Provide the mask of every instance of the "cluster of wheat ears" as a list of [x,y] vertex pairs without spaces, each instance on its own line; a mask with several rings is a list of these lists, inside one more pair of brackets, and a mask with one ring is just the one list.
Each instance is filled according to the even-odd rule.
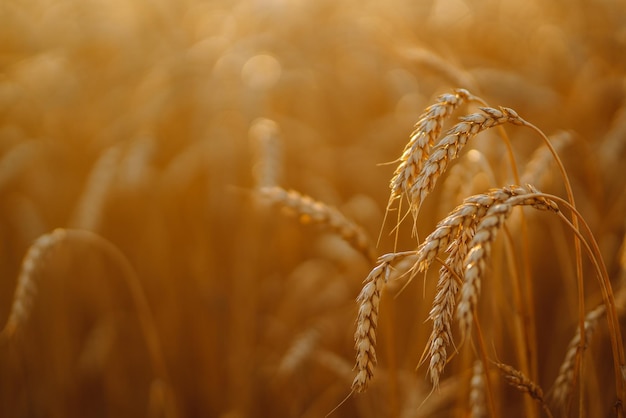
[[[623,416],[622,400],[625,396],[626,368],[619,318],[626,308],[626,289],[621,285],[615,293],[595,238],[576,207],[570,181],[552,142],[541,130],[518,115],[513,109],[488,107],[485,101],[464,89],[458,89],[451,93],[441,95],[420,117],[401,156],[391,182],[387,213],[397,211],[397,222],[392,229],[397,235],[406,216],[412,215],[414,236],[422,204],[468,141],[483,131],[506,124],[526,127],[536,132],[545,143],[542,153],[550,156],[560,171],[567,196],[563,198],[542,192],[530,183],[520,185],[520,178],[510,142],[504,129],[500,133],[509,151],[511,170],[516,183],[469,196],[436,225],[435,229],[413,250],[394,252],[381,255],[366,278],[358,298],[358,314],[355,333],[356,371],[351,393],[365,392],[374,375],[377,362],[376,347],[381,297],[390,280],[404,280],[408,283],[415,275],[426,272],[434,263],[441,264],[436,290],[428,318],[432,325],[432,331],[419,364],[425,363],[434,391],[438,390],[445,366],[458,351],[453,332],[455,317],[460,328],[461,344],[469,339],[477,356],[471,385],[479,386],[484,395],[472,394],[472,408],[497,417],[491,391],[489,369],[497,369],[507,382],[536,401],[548,417],[553,416],[543,390],[532,378],[531,356],[536,355],[531,338],[534,318],[532,304],[527,304],[528,291],[518,277],[514,282],[516,319],[521,322],[521,332],[515,335],[520,348],[519,369],[492,358],[482,334],[477,312],[482,281],[489,275],[489,261],[497,234],[503,229],[511,246],[513,238],[506,222],[516,208],[529,207],[556,215],[570,230],[576,253],[576,277],[571,278],[578,291],[579,323],[550,391],[554,406],[562,410],[569,410],[573,390],[580,383],[585,351],[599,321],[606,317],[611,343],[616,397],[614,407],[618,416]],[[295,192],[268,185],[274,163],[269,159],[260,163],[266,166],[265,181],[259,182],[258,197],[293,211],[303,222],[315,222],[334,231],[371,261],[373,249],[360,228],[332,207]],[[586,311],[582,256],[588,257],[602,292],[602,304]],[[442,135],[442,128],[457,108],[466,103],[478,103],[481,111],[461,117],[459,122]],[[528,252],[529,236],[521,233],[522,251]],[[528,416],[538,413],[528,405]],[[402,213],[402,204],[405,200],[409,208]],[[522,225],[528,220],[522,215],[518,220]],[[502,276],[490,280],[512,280]]]
[[[553,417],[552,406],[567,411],[577,384],[582,388],[585,352],[600,321],[606,318],[612,351],[615,391],[615,412],[619,417],[624,415],[622,403],[625,396],[626,362],[618,317],[625,312],[626,292],[624,285],[614,289],[595,238],[576,207],[568,176],[550,138],[511,109],[488,107],[485,101],[462,88],[441,96],[420,117],[401,156],[391,182],[387,214],[397,211],[397,221],[391,230],[398,235],[406,217],[411,216],[413,221],[412,231],[418,244],[416,249],[389,253],[377,257],[375,248],[364,230],[333,207],[292,190],[286,190],[276,185],[278,126],[271,120],[257,121],[252,135],[261,144],[255,173],[257,184],[255,195],[261,205],[275,205],[295,216],[303,223],[315,223],[337,234],[374,265],[365,280],[359,296],[355,335],[356,362],[351,394],[365,392],[374,375],[377,362],[376,346],[381,298],[390,281],[406,281],[405,285],[419,273],[426,273],[433,264],[440,264],[439,277],[428,320],[432,323],[432,330],[419,364],[426,364],[433,390],[437,392],[446,365],[464,343],[471,343],[476,357],[472,372],[470,403],[475,417],[487,413],[496,416],[490,370],[497,370],[508,383],[537,402],[546,416]],[[515,238],[521,241],[521,251],[527,253],[530,242],[527,233],[513,234],[507,222],[514,210],[530,207],[557,216],[570,231],[576,253],[576,276],[571,278],[578,291],[579,322],[550,391],[553,401],[551,406],[542,388],[534,381],[532,364],[537,362],[533,330],[535,318],[526,283],[514,275],[503,277],[488,273],[492,248],[500,231],[506,236],[508,247]],[[551,158],[560,171],[567,195],[565,198],[541,192],[530,183],[522,184],[509,139],[504,129],[499,132],[509,151],[509,162],[515,183],[470,196],[438,222],[434,230],[420,242],[416,232],[421,205],[470,139],[484,131],[507,123],[532,129],[545,143],[535,160]],[[167,383],[169,379],[152,314],[133,268],[117,247],[97,234],[80,229],[58,229],[38,238],[29,249],[24,259],[8,320],[0,336],[1,340],[8,341],[27,320],[34,302],[37,287],[36,278],[45,274],[46,263],[58,247],[73,242],[87,244],[111,257],[122,270],[140,318],[157,377]],[[500,362],[485,341],[480,328],[488,325],[488,319],[479,319],[477,312],[482,283],[486,280],[512,280],[516,317],[510,320],[520,324],[515,336],[519,348],[518,367]],[[582,266],[584,256],[590,261],[602,295],[602,302],[590,310],[586,304],[585,285]],[[443,126],[460,106],[471,103],[480,105],[479,111],[462,117],[460,121],[442,135]],[[461,343],[454,343],[455,318],[459,324]],[[527,217],[522,215],[516,219],[523,232]],[[532,404],[526,404],[528,416],[538,413]],[[529,255],[513,254],[513,259]],[[405,201],[409,209],[401,211]]]

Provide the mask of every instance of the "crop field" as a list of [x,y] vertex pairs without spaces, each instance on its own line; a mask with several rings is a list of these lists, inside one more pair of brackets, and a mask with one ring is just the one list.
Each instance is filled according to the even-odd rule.
[[424,0],[355,1],[309,0],[0,0],[0,417],[233,418],[262,417],[473,417],[626,417],[626,82],[626,2],[615,0]]

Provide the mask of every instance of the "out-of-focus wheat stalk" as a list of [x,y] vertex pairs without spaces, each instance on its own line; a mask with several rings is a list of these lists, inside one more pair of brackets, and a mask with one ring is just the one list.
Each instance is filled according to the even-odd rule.
[[338,234],[356,250],[360,252],[369,260],[373,262],[376,258],[376,252],[364,230],[345,217],[340,211],[329,205],[315,200],[308,196],[304,195],[292,190],[288,191],[279,187],[263,187],[256,192],[260,198],[270,204],[278,206],[288,213],[297,217],[302,224],[317,224],[326,227]]

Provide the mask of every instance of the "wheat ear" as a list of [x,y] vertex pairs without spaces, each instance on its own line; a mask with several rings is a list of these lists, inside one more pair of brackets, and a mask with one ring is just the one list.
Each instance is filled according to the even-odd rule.
[[453,344],[452,326],[454,310],[456,303],[456,298],[460,288],[460,284],[457,278],[462,274],[459,260],[462,260],[467,250],[467,245],[474,234],[474,227],[469,227],[461,232],[460,236],[450,245],[450,253],[446,261],[446,265],[441,267],[437,290],[429,316],[433,324],[433,328],[427,345],[428,349],[429,364],[428,371],[433,387],[438,388],[440,379],[448,359],[447,352],[447,347]]
[[429,234],[417,250],[417,255],[414,268],[419,272],[426,271],[435,259],[436,255],[449,245],[458,236],[461,231],[465,230],[478,220],[480,220],[494,204],[501,203],[515,196],[519,196],[528,194],[532,192],[529,188],[511,185],[511,186],[489,190],[487,193],[475,195],[465,199],[462,204],[456,207],[448,216],[438,223],[433,232]]
[[470,381],[470,387],[469,402],[471,411],[470,418],[483,418],[487,416],[487,412],[485,394],[485,385],[484,370],[482,361],[476,360],[473,367],[471,380]]
[[[568,345],[565,357],[560,367],[558,376],[556,378],[551,391],[551,398],[556,406],[566,409],[574,388],[576,369],[576,357],[581,354],[580,343],[580,328],[577,328],[575,336],[570,341]],[[606,305],[602,304],[586,314],[584,323],[585,337],[585,344],[588,344],[591,339],[600,319],[606,312]]]
[[527,394],[541,405],[544,411],[549,418],[553,416],[544,399],[543,391],[540,386],[527,377],[520,371],[511,366],[498,362],[495,364],[501,372],[507,383],[522,392]]
[[8,320],[1,333],[0,332],[1,339],[10,339],[21,326],[23,324],[27,322],[32,310],[34,299],[37,292],[37,282],[45,270],[53,252],[64,239],[66,235],[65,230],[57,229],[52,232],[38,237],[28,249],[22,263],[18,278],[15,292]]
[[339,235],[355,249],[360,252],[369,260],[373,263],[376,259],[375,250],[365,231],[347,218],[337,209],[322,202],[317,201],[308,196],[304,195],[292,190],[288,191],[280,187],[262,187],[257,192],[259,197],[263,200],[271,204],[279,206],[284,209],[289,214],[297,216],[300,222],[304,224],[312,223],[325,226]]
[[457,107],[474,98],[466,89],[456,89],[453,94],[444,94],[439,96],[436,103],[428,107],[420,117],[400,158],[400,162],[390,183],[391,193],[389,200],[388,207],[411,188],[422,169],[424,161],[428,158],[431,148],[439,136],[445,121],[454,111]]
[[485,216],[478,225],[475,233],[470,244],[470,249],[463,262],[464,280],[461,292],[461,299],[457,308],[457,317],[464,335],[468,335],[472,325],[473,313],[481,287],[481,280],[486,270],[486,259],[490,256],[491,246],[495,240],[497,233],[510,214],[514,206],[530,206],[540,210],[549,210],[555,212],[559,211],[558,206],[554,202],[543,197],[532,186],[528,186],[532,193],[512,197],[503,202],[490,207]]
[[449,245],[446,250],[449,254],[444,266],[440,269],[439,280],[437,284],[437,291],[429,316],[434,325],[428,342],[429,374],[434,387],[438,386],[440,377],[447,361],[447,347],[453,343],[452,330],[452,323],[456,300],[460,285],[458,280],[463,274],[463,261],[468,251],[469,244],[473,237],[478,223],[491,207],[495,204],[501,203],[514,196],[518,196],[530,193],[532,189],[513,186],[496,189],[492,189],[487,193],[469,197],[443,220],[438,225],[433,233],[427,237],[422,245],[418,248],[415,269],[422,271],[428,268],[437,254],[444,246]]
[[393,263],[404,257],[415,254],[411,252],[391,253],[379,257],[377,265],[373,268],[364,281],[364,285],[357,299],[359,306],[356,331],[354,337],[355,341],[357,374],[352,383],[352,391],[357,392],[364,392],[372,378],[377,360],[375,348],[376,344],[376,331],[378,323],[379,309],[381,294],[391,275]]
[[482,113],[475,113],[461,118],[461,122],[448,131],[445,137],[437,144],[428,158],[424,163],[423,168],[408,192],[412,212],[415,219],[426,196],[433,190],[438,179],[445,171],[449,163],[456,158],[469,139],[486,129],[506,123],[517,125],[523,125],[524,121],[520,118],[514,110],[503,107],[497,109],[486,107],[480,107]]

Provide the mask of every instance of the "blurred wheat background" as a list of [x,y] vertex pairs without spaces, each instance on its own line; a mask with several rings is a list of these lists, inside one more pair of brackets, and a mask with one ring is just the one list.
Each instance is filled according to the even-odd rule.
[[[313,217],[288,215],[285,209],[259,202],[257,187],[279,185],[333,206],[368,235],[377,256],[396,250],[414,250],[418,243],[407,220],[394,238],[395,211],[384,220],[394,166],[423,110],[441,94],[463,87],[495,106],[507,106],[551,136],[565,135],[558,149],[573,186],[577,205],[597,240],[616,293],[626,267],[622,248],[626,224],[626,3],[615,0],[526,1],[468,0],[387,1],[275,0],[233,1],[169,0],[1,0],[0,5],[0,320],[8,321],[23,260],[35,239],[58,228],[92,232],[70,236],[29,264],[34,288],[29,318],[0,344],[0,415],[4,417],[322,417],[348,396],[354,375],[356,298],[374,263],[327,228],[316,226]],[[473,348],[467,340],[445,370],[440,389],[432,393],[425,366],[415,370],[429,337],[428,316],[437,278],[417,276],[402,292],[395,286],[382,294],[377,373],[367,392],[352,395],[331,417],[480,417],[472,378]],[[536,321],[536,366],[531,378],[548,393],[579,322],[572,234],[558,220],[543,213],[527,213],[530,259],[522,260],[519,239],[510,258],[502,250],[490,260],[494,274],[485,281],[480,307],[489,358],[518,367],[511,328],[512,298],[508,284],[511,258],[529,270]],[[466,196],[513,183],[504,145],[495,132],[476,137],[441,187],[424,203],[416,229],[421,239]],[[601,321],[587,351],[583,386],[567,412],[553,407],[554,416],[614,416],[615,390],[606,321]],[[520,169],[543,191],[565,197],[563,183],[550,159],[540,169],[530,164],[543,142],[528,129],[506,126]],[[497,416],[543,416],[527,404],[529,397],[506,384],[490,363]],[[602,300],[592,266],[585,260],[585,300],[589,311]],[[138,284],[150,310],[145,313],[133,283]],[[477,109],[468,104],[452,119]]]

